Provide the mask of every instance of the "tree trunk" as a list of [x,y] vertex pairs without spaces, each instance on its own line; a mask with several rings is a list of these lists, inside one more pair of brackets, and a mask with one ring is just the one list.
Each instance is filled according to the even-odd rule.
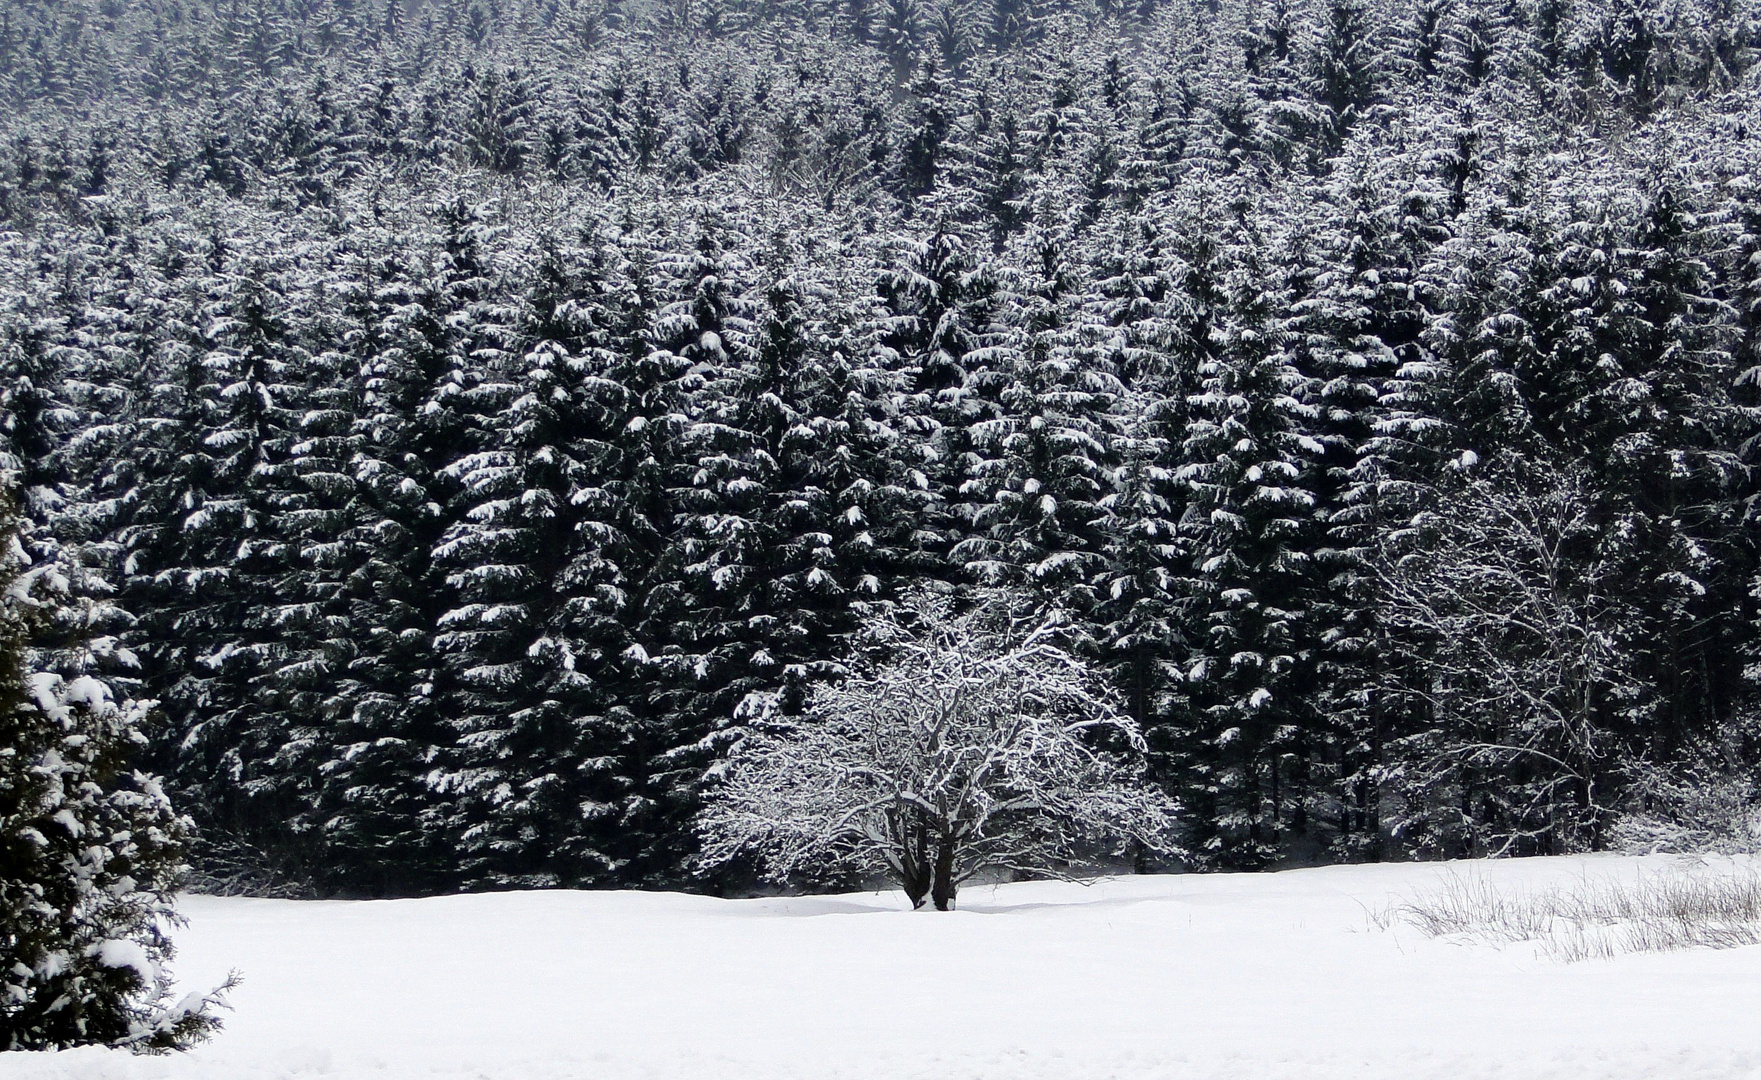
[[927,867],[920,865],[908,866],[901,883],[913,910],[921,908],[930,889],[930,876]]
[[901,868],[900,883],[914,910],[921,908],[931,887],[931,868],[929,861],[927,830],[920,828],[913,835],[907,833],[904,839],[900,862]]
[[938,849],[935,863],[932,897],[937,911],[947,911],[953,908],[957,885],[953,879],[953,871],[955,851],[955,840],[944,837]]

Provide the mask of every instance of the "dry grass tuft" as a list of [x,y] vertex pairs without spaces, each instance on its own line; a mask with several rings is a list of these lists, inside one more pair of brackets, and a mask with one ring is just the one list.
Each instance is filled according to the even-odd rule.
[[1372,915],[1372,923],[1383,929],[1405,922],[1434,937],[1495,944],[1535,942],[1541,952],[1563,963],[1630,953],[1761,945],[1761,872],[1745,865],[1718,869],[1702,866],[1645,872],[1630,880],[1585,877],[1570,885],[1538,891],[1502,890],[1481,876],[1450,873],[1435,892],[1394,904]]

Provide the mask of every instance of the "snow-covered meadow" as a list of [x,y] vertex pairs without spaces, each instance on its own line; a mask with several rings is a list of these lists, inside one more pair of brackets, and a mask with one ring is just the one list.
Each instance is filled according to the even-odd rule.
[[191,985],[243,970],[228,1028],[207,1047],[182,1057],[142,1058],[105,1050],[0,1055],[4,1080],[253,1080],[323,1076],[393,1080],[748,1080],[1008,1080],[1018,1078],[1233,1080],[1528,1080],[1541,1077],[1700,1080],[1761,1076],[1761,947],[1630,955],[1564,965],[1527,944],[1491,946],[1430,938],[1408,925],[1376,926],[1391,903],[1436,891],[1449,874],[1474,874],[1511,893],[1598,878],[1671,872],[1672,859],[1585,858],[1358,866],[1247,875],[1125,877],[1092,884],[1032,883],[967,888],[955,913],[907,912],[898,893],[730,901],[656,892],[528,892],[380,902],[305,902],[187,897],[178,974]]

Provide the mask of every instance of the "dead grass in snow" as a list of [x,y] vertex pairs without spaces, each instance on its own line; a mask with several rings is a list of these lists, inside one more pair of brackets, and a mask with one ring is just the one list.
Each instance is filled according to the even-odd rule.
[[1697,948],[1729,948],[1761,944],[1761,872],[1746,864],[1720,868],[1689,865],[1657,871],[1643,871],[1632,879],[1587,876],[1564,886],[1530,890],[1497,885],[1482,875],[1450,872],[1437,889],[1393,904],[1371,915],[1372,922],[1384,931],[1398,924],[1412,925],[1432,937],[1491,944],[1535,943],[1543,954],[1561,962]]

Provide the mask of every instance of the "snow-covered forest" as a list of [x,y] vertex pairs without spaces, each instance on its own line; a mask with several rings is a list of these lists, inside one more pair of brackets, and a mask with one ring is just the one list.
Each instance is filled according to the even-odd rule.
[[752,872],[737,861],[704,875],[693,821],[748,724],[793,713],[849,670],[855,633],[911,588],[995,588],[1068,621],[1067,648],[1104,677],[1178,823],[1174,852],[1137,851],[1138,866],[1205,868],[1744,842],[1761,745],[1756,440],[1761,433],[1761,19],[1736,0],[625,0],[7,0],[0,15],[0,466],[18,473],[24,550],[100,613],[117,700],[155,701],[140,759],[197,827],[196,868],[217,886],[358,897],[517,886],[733,886]]

